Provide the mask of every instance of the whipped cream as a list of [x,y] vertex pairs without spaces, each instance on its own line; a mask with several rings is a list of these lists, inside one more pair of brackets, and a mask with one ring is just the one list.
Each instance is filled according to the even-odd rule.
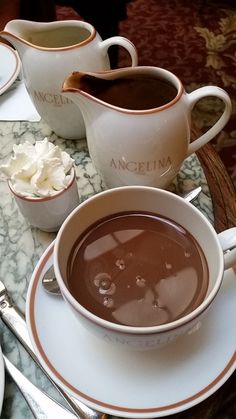
[[0,169],[5,176],[10,180],[11,185],[15,192],[22,196],[35,197],[42,197],[54,195],[68,186],[73,176],[72,169],[74,161],[67,152],[63,151],[45,138],[43,141],[36,141],[35,145],[27,141],[25,143],[13,146],[13,154],[7,163],[0,166]]

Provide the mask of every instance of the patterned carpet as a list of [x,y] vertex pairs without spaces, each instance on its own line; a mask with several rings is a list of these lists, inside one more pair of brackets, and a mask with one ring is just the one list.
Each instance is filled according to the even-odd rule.
[[[185,0],[132,0],[127,3],[127,19],[120,22],[120,34],[131,40],[137,48],[139,59],[139,65],[152,65],[166,68],[176,74],[183,82],[185,89],[189,92],[203,85],[214,85],[224,88],[230,95],[233,105],[232,117],[223,131],[212,141],[220,155],[236,187],[236,54],[236,0],[196,0],[192,2]],[[193,118],[194,123],[204,132],[220,115],[222,111],[222,103],[216,99],[210,98],[200,101],[194,109]],[[121,50],[119,57],[119,67],[129,65],[129,59],[125,52]],[[58,12],[58,18],[62,19],[68,17],[68,9],[59,7]],[[71,9],[70,18],[76,17],[76,13]]]

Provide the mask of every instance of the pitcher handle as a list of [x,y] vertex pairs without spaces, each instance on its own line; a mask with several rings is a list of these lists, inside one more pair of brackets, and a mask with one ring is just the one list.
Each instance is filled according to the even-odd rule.
[[236,227],[232,227],[232,228],[226,230],[218,234],[218,238],[221,246],[224,253],[224,263],[225,269],[227,269],[233,267],[236,263]]
[[101,46],[105,53],[107,53],[108,48],[115,45],[120,46],[126,49],[128,52],[131,58],[131,66],[133,67],[138,65],[138,57],[136,48],[133,43],[126,38],[121,36],[115,36],[102,41],[101,42]]
[[191,143],[188,148],[187,155],[188,156],[196,151],[211,140],[213,138],[221,131],[228,121],[231,114],[232,106],[230,98],[226,91],[218,87],[214,86],[206,86],[195,90],[187,95],[187,100],[189,104],[191,110],[192,110],[197,101],[205,97],[210,96],[214,96],[220,99],[224,102],[225,106],[224,112],[215,124],[205,133]]

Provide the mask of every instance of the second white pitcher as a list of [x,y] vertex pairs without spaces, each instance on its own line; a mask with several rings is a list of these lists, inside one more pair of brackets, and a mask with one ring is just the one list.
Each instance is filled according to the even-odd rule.
[[[88,74],[76,73],[69,76],[64,82],[63,89],[65,96],[76,103],[84,116],[88,146],[91,157],[96,168],[101,174],[108,188],[127,185],[142,185],[166,188],[179,171],[184,159],[208,142],[226,125],[231,113],[231,102],[227,93],[222,89],[215,86],[207,86],[197,89],[190,94],[186,93],[181,82],[173,73],[161,68],[141,66]],[[207,96],[215,96],[223,101],[225,108],[219,120],[205,133],[190,144],[191,124],[191,112],[196,102]]]

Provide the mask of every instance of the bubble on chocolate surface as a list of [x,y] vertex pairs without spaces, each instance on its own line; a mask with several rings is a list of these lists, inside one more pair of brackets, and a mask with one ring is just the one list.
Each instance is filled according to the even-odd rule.
[[126,266],[125,265],[125,261],[122,259],[117,259],[115,263],[115,264],[120,270],[124,270]]
[[103,301],[103,305],[108,308],[109,308],[113,307],[114,303],[113,299],[108,297],[105,297]]
[[136,278],[136,285],[140,287],[144,287],[146,286],[146,282],[145,277],[144,279],[141,275],[137,275]]
[[108,280],[102,280],[99,289],[99,293],[103,295],[103,294],[107,295],[111,295],[115,293],[116,289],[116,287],[115,283]]
[[111,277],[108,273],[104,272],[102,272],[98,273],[94,278],[94,282],[93,280],[95,286],[98,287],[100,287],[101,283],[104,282],[104,284],[109,281],[111,281]]

